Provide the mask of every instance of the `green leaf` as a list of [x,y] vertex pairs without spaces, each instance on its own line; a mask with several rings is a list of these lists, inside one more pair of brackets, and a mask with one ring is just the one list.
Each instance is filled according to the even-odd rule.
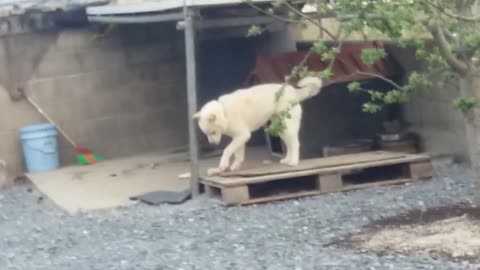
[[476,98],[472,97],[467,97],[463,98],[459,98],[454,101],[454,107],[459,110],[465,113],[466,112],[470,111],[471,109],[476,108],[480,106],[480,100]]
[[328,80],[329,79],[333,76],[333,74],[331,70],[331,69],[328,68],[318,73],[318,77],[322,79]]
[[359,82],[353,82],[349,83],[347,87],[348,87],[348,91],[351,93],[356,92],[360,90],[361,86]]
[[291,118],[290,110],[292,106],[296,105],[295,104],[291,104],[285,111],[282,111],[274,115],[271,120],[269,125],[266,130],[268,134],[272,136],[277,137],[281,135],[285,130],[286,129],[286,125],[285,120]]
[[383,49],[373,48],[368,48],[362,50],[361,58],[363,62],[367,65],[372,65],[377,61],[385,57],[386,55],[385,51]]
[[408,79],[408,85],[413,89],[427,89],[432,87],[432,85],[431,81],[427,80],[425,76],[425,75],[419,73],[415,71],[414,71],[410,73]]
[[328,50],[323,53],[322,54],[322,60],[325,61],[331,61],[335,59],[340,52],[340,49],[338,47],[334,47]]
[[370,102],[368,102],[362,105],[362,111],[364,112],[371,113],[375,113],[381,110],[382,107],[380,105]]
[[391,90],[386,93],[383,97],[383,102],[387,104],[404,103],[408,101],[409,100],[409,96],[407,92],[405,91],[394,89],[396,90]]
[[256,25],[251,25],[251,26],[248,31],[247,36],[248,37],[258,36],[262,34],[263,31],[262,28]]
[[314,43],[312,49],[313,52],[319,55],[323,54],[328,48],[326,44],[322,41],[318,41]]
[[370,94],[372,101],[377,101],[375,100],[382,101],[384,98],[384,93],[380,92],[381,91],[369,90],[368,93]]
[[303,78],[309,75],[310,75],[310,71],[309,71],[308,67],[303,67],[297,70],[299,71],[297,73],[298,77]]

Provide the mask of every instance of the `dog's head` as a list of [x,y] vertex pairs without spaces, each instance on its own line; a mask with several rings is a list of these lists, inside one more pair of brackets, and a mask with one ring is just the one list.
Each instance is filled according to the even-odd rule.
[[311,95],[313,96],[318,94],[323,86],[323,80],[319,78],[315,77],[303,77],[297,84],[297,86],[301,88],[308,88],[312,89],[312,91]]
[[203,133],[207,136],[209,143],[218,145],[220,143],[222,135],[227,125],[223,107],[218,101],[211,101],[203,106],[201,110],[193,115],[193,119],[198,119],[198,123],[199,127]]

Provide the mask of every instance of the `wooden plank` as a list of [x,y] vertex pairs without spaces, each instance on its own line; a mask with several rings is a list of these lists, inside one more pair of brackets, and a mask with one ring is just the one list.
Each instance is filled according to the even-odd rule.
[[[330,192],[325,192],[318,190],[312,191],[306,191],[295,193],[278,195],[259,198],[252,199],[243,202],[238,205],[244,205],[276,201],[292,199],[304,197],[313,196],[319,195],[327,193],[332,193]],[[339,192],[343,192],[356,190],[361,189],[377,187],[399,185],[409,183],[413,181],[410,179],[398,179],[396,180],[390,180],[371,183],[344,186],[341,190],[336,190]]]
[[240,204],[249,200],[250,198],[247,185],[243,185],[243,186],[230,187],[222,188],[221,192],[222,194],[222,199],[224,203],[229,204]]
[[[319,175],[337,173],[342,173],[344,174],[351,171],[374,167],[393,165],[412,162],[429,162],[429,155],[407,155],[404,157],[395,159],[381,160],[365,163],[360,163],[348,165],[334,166],[323,168],[318,168],[309,170],[289,172],[271,175],[265,175],[245,178],[239,177],[226,178],[224,177],[204,177],[202,181],[203,183],[213,185],[226,187],[227,186],[234,186],[278,180],[311,175]],[[340,155],[335,157],[341,157]]]
[[433,173],[433,167],[431,162],[425,162],[427,161],[423,162],[413,162],[409,164],[410,176],[411,178],[415,180],[432,177]]
[[313,190],[315,191],[305,191],[294,193],[284,194],[265,197],[260,198],[256,198],[245,201],[239,204],[240,205],[244,205],[260,203],[268,202],[273,201],[277,201],[291,199],[304,197],[309,196],[319,195],[322,193],[318,190]]
[[343,185],[342,176],[339,174],[330,174],[326,175],[319,175],[318,178],[318,186],[320,191],[328,193],[329,192],[334,192],[342,190]]
[[215,187],[207,185],[204,185],[205,194],[209,197],[213,197],[215,193]]
[[397,185],[414,182],[411,180],[413,179],[406,178],[402,178],[404,179],[386,180],[375,182],[368,183],[353,185],[347,185],[342,188],[342,191],[349,191],[361,189],[371,188],[385,186]]
[[376,161],[394,159],[403,158],[409,155],[408,154],[382,151],[372,151],[374,152],[369,152],[350,154],[327,157],[303,160],[301,161],[299,165],[294,167],[277,163],[274,163],[266,165],[262,165],[258,167],[223,173],[218,176],[222,177],[249,177],[288,172],[300,171],[324,168],[326,167],[346,165],[371,162]]

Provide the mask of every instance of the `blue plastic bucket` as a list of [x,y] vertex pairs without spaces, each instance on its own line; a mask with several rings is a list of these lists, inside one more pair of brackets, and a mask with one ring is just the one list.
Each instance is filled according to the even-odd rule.
[[20,139],[23,151],[25,163],[28,172],[44,172],[54,170],[59,168],[59,158],[57,134],[57,130],[55,125],[49,123],[47,124],[39,124],[27,126],[20,129]]

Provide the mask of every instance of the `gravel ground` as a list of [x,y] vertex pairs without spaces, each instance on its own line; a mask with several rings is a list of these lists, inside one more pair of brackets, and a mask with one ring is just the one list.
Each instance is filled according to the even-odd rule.
[[47,200],[38,201],[38,194],[28,192],[29,184],[18,185],[0,193],[0,269],[41,270],[82,270],[133,269],[137,270],[196,269],[208,270],[227,269],[258,270],[263,269],[282,270],[321,269],[477,269],[467,262],[451,262],[446,259],[435,260],[424,254],[378,256],[374,254],[325,245],[340,238],[348,233],[358,231],[370,221],[416,208],[425,208],[469,201],[472,197],[472,183],[470,171],[461,166],[450,165],[437,168],[434,180],[398,188],[382,188],[326,195],[309,198],[245,207],[223,207],[207,199],[203,198],[175,206],[166,205],[155,207],[139,204],[132,207],[98,212],[67,215]]

